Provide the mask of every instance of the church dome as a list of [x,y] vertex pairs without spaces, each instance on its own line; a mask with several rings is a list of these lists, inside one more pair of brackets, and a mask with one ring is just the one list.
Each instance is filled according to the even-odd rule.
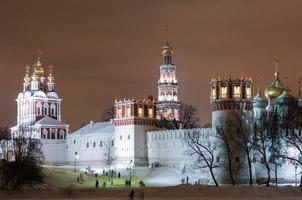
[[286,105],[292,105],[294,103],[295,99],[290,93],[288,90],[284,90],[282,94],[279,96],[278,96],[276,100],[277,104]]
[[274,99],[281,95],[284,90],[284,87],[282,83],[279,79],[279,72],[276,72],[275,75],[275,79],[271,85],[265,89],[265,96],[269,99]]
[[42,91],[37,91],[32,95],[35,97],[41,97],[46,98],[46,94]]
[[59,97],[59,95],[55,92],[48,92],[47,95],[47,97],[52,98],[54,98],[58,99]]
[[167,42],[166,45],[165,44],[162,48],[162,53],[165,54],[169,54],[167,53],[172,54],[173,53],[173,49],[171,45]]
[[265,108],[267,106],[268,102],[268,101],[265,96],[262,95],[260,91],[259,91],[253,99],[253,106],[256,107],[261,108]]

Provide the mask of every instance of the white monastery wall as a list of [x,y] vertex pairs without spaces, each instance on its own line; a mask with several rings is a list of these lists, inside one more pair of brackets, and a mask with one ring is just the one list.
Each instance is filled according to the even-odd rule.
[[147,132],[147,138],[148,151],[149,165],[152,165],[152,163],[158,163],[163,166],[168,166],[177,168],[182,169],[186,164],[190,164],[193,162],[190,158],[187,153],[187,146],[185,140],[188,134],[200,134],[200,138],[205,138],[212,134],[212,128],[198,128],[196,129],[181,129],[177,130],[155,131]]

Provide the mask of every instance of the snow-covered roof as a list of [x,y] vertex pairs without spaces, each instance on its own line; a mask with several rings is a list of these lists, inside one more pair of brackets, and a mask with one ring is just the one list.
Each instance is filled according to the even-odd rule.
[[68,126],[68,125],[55,119],[48,116],[45,116],[45,117],[41,119],[34,124],[34,126],[40,125],[51,126]]
[[52,98],[59,98],[59,95],[55,92],[48,92],[47,95],[47,97]]
[[90,123],[81,128],[76,131],[70,134],[73,135],[79,135],[96,134],[109,133],[113,133],[114,131],[114,125],[110,122],[90,122]]

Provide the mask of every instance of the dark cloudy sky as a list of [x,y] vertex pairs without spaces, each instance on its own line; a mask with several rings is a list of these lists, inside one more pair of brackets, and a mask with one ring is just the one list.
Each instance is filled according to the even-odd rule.
[[[297,91],[297,80],[302,74],[302,0],[296,0],[223,0],[126,0],[83,0],[15,1],[11,0],[0,2],[0,67],[1,71],[0,88],[0,125],[13,126],[16,121],[16,105],[14,101],[22,87],[25,65],[35,62],[35,51],[39,48],[43,49],[42,61],[44,65],[53,64],[58,91],[63,98],[63,120],[71,125],[72,131],[89,120],[100,120],[102,111],[112,105],[115,98],[134,97],[141,97],[157,93],[157,82],[159,75],[159,66],[162,62],[161,47],[168,38],[175,51],[173,59],[177,67],[180,97],[182,101],[198,107],[203,124],[211,119],[208,84],[212,76],[251,76],[255,79],[262,79],[262,87],[267,86],[273,79],[274,68],[272,59],[275,54],[281,58],[280,71],[289,78],[289,85],[295,95]],[[165,31],[167,25],[169,32]]]

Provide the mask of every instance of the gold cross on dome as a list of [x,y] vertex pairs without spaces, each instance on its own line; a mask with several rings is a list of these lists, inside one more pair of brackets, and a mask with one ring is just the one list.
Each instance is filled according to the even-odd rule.
[[275,63],[276,72],[278,72],[278,65],[280,62],[280,58],[279,60],[278,56],[274,56],[273,59]]
[[37,49],[36,52],[39,57],[42,55],[43,51],[41,49]]
[[25,67],[27,74],[29,72],[30,68],[29,64],[28,66],[27,64]]
[[257,87],[259,93],[260,91],[260,81],[262,80],[258,79],[257,80]]
[[288,77],[287,76],[283,76],[283,77],[285,80],[285,90],[287,87],[287,83]]

